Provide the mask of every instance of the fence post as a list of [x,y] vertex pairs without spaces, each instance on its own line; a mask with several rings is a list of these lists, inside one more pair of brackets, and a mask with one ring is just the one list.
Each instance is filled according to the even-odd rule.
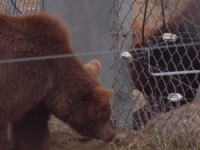
[[[113,114],[115,125],[119,127],[126,128],[132,128],[133,126],[133,118],[132,114],[133,108],[133,90],[132,86],[133,86],[130,76],[130,67],[129,67],[127,62],[126,62],[120,58],[120,53],[116,54],[115,52],[113,55],[113,67],[115,79],[114,82],[114,88],[116,92],[115,99],[114,97],[115,102],[114,107],[114,114]],[[133,0],[115,0],[115,6],[116,4],[115,10],[116,14],[114,23],[115,22],[116,24],[114,29],[113,27],[112,33],[117,35],[113,35],[114,39],[113,44],[113,49],[117,48],[117,50],[124,51],[131,48],[132,44],[132,16],[131,5],[133,2]]]
[[40,0],[40,12],[43,12],[44,10],[44,0]]

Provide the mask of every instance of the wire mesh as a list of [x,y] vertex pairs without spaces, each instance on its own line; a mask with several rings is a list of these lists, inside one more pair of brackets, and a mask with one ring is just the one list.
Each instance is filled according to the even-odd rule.
[[[111,28],[112,44],[111,50],[127,51],[133,44],[132,58],[131,62],[124,61],[120,56],[121,52],[116,52],[113,59],[114,63],[112,67],[115,73],[115,77],[113,87],[117,92],[115,102],[113,105],[114,115],[114,122],[116,127],[128,126],[132,128],[127,131],[126,136],[120,137],[121,139],[114,144],[115,148],[122,149],[200,149],[200,144],[198,139],[200,130],[199,125],[200,108],[198,101],[199,74],[194,70],[200,70],[199,57],[199,51],[200,45],[199,34],[200,28],[199,14],[200,2],[197,0],[151,0],[147,1],[139,0],[114,0],[111,12],[113,13],[113,27]],[[30,13],[35,13],[39,11],[41,1],[37,0],[0,0],[0,8],[1,12],[16,15]],[[170,42],[162,39],[163,33],[175,33],[178,38],[175,42]],[[168,99],[169,93],[180,93],[183,97],[181,101],[173,102]],[[145,40],[142,39],[143,18],[145,13],[145,6],[147,6],[146,19],[144,29]],[[166,28],[162,28],[163,19],[162,15],[161,2],[163,2],[165,16]],[[183,3],[187,6],[183,9],[180,9]],[[177,73],[180,71],[187,71],[182,74]],[[133,87],[127,86],[130,83]],[[159,76],[154,75],[159,72]],[[189,74],[188,71],[194,71]],[[168,73],[174,72],[173,75]],[[132,17],[130,21],[130,13]]]
[[[113,68],[116,69],[115,74],[115,80],[113,87],[117,91],[115,103],[113,109],[118,118],[123,118],[124,124],[122,125],[116,121],[116,126],[126,126],[125,124],[132,124],[132,129],[128,129],[127,136],[122,138],[120,142],[116,143],[116,147],[120,149],[176,149],[200,149],[199,136],[200,127],[199,126],[200,122],[199,88],[198,90],[200,79],[199,75],[200,65],[199,58],[200,40],[199,36],[200,28],[200,0],[194,0],[141,0],[114,0],[112,11],[114,15],[114,24],[111,30],[113,43],[113,48],[123,51],[129,51],[132,56],[130,61],[122,60],[121,53],[114,55],[114,63]],[[132,98],[132,109],[126,115],[120,116],[130,103],[128,97]],[[170,38],[165,40],[162,34],[167,33],[176,35],[177,39]],[[170,99],[169,96],[172,93],[180,94],[183,97],[180,99]],[[132,87],[124,93],[124,87],[126,87],[127,80],[132,83]],[[130,23],[128,29],[124,24],[127,19]],[[126,15],[132,13],[132,20],[128,19]],[[131,43],[133,47],[131,52],[127,47]],[[163,17],[162,2],[164,9],[164,19],[165,25],[163,25]],[[133,122],[129,122],[126,118],[133,117]],[[146,17],[145,24],[143,24],[143,17],[146,12]],[[144,41],[142,38],[142,33],[144,33]],[[147,6],[147,10],[145,13],[145,6]],[[124,14],[122,19],[120,13]],[[121,97],[124,97],[122,104]]]
[[9,14],[14,15],[29,14],[38,12],[42,9],[40,9],[41,4],[41,0],[0,0],[0,11],[1,13],[5,13]]

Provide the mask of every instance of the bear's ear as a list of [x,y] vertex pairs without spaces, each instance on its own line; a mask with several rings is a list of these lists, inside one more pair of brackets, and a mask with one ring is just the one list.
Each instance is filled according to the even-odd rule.
[[106,89],[100,86],[99,86],[95,88],[93,92],[93,96],[96,101],[97,99],[98,106],[102,106],[108,104],[109,101],[113,94],[113,90],[109,89]]
[[86,70],[87,71],[96,79],[97,79],[99,74],[101,70],[101,63],[97,60],[92,60],[89,62],[84,66]]

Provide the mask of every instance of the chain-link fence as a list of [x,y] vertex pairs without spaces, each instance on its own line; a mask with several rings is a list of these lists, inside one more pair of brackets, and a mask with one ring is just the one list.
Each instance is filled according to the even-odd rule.
[[[117,92],[115,99],[115,105],[113,106],[114,114],[114,120],[115,126],[120,127],[128,126],[129,128],[127,136],[124,136],[120,141],[116,143],[116,147],[120,149],[181,149],[200,149],[199,135],[200,127],[200,109],[198,94],[198,90],[200,79],[199,75],[200,71],[199,53],[200,51],[200,1],[198,0],[115,0],[113,4],[112,12],[114,16],[113,25],[111,30],[113,43],[112,50],[117,49],[122,51],[114,56],[114,64],[112,68],[115,70],[115,80],[113,87]],[[131,53],[121,53],[128,50]]]
[[[178,150],[200,149],[199,135],[200,127],[200,107],[198,103],[198,90],[200,79],[199,75],[200,69],[199,57],[200,41],[200,16],[199,12],[200,4],[200,0],[113,0],[113,5],[111,12],[113,16],[111,32],[112,41],[111,50],[120,50],[120,53],[114,53],[112,68],[115,76],[113,83],[113,87],[116,92],[114,102],[112,105],[113,111],[112,117],[114,124],[117,128],[123,128],[121,136],[108,149],[121,149],[165,149],[169,150],[174,149]],[[0,12],[16,15],[40,12],[43,0],[0,0]],[[130,50],[130,53],[122,53],[122,52]],[[124,132],[124,127],[128,128],[127,132]]]
[[43,6],[40,4],[42,4],[42,0],[0,0],[0,12],[9,14],[13,15],[28,14],[39,12],[42,9],[39,7]]

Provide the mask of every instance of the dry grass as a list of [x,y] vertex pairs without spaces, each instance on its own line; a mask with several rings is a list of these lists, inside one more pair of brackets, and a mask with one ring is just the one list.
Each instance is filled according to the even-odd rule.
[[[139,130],[138,131],[124,130],[117,129],[118,134],[116,138],[113,142],[106,146],[102,141],[93,140],[89,142],[81,142],[78,140],[80,136],[66,125],[62,123],[54,118],[50,123],[52,134],[52,139],[51,144],[52,150],[63,150],[67,149],[74,150],[80,149],[78,150],[94,150],[92,149],[99,150],[199,150],[200,148],[200,139],[199,141],[200,135],[200,104],[196,101],[167,113],[163,113],[163,114],[156,116],[146,125]],[[144,98],[138,91],[134,91],[134,94],[139,95],[140,100],[144,102]]]
[[189,104],[171,112],[156,117],[140,130],[136,132],[132,133],[126,131],[122,131],[118,136],[117,140],[109,146],[109,150],[162,150],[166,149],[167,150],[195,150],[200,149],[200,140],[199,142],[200,134],[200,120],[199,118],[200,104],[193,102],[195,103]]

